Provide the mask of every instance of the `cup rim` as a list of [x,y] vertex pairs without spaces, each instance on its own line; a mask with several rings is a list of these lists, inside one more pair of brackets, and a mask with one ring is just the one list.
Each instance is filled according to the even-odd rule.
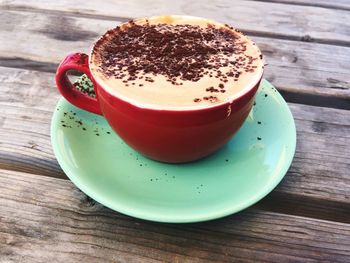
[[[249,88],[245,88],[239,92],[237,96],[234,97],[229,100],[216,104],[212,105],[208,105],[202,108],[185,109],[167,108],[162,109],[160,108],[152,108],[152,105],[148,105],[143,107],[135,104],[130,101],[124,99],[113,94],[106,89],[103,84],[100,83],[98,79],[94,77],[94,72],[90,70],[91,75],[93,78],[93,82],[97,83],[103,90],[105,92],[110,96],[122,101],[123,102],[131,105],[139,109],[148,110],[162,111],[173,112],[195,112],[209,110],[213,110],[233,104],[236,101],[247,95],[251,90],[255,88],[257,84],[261,81],[264,74],[265,68],[266,67],[262,66],[261,73],[256,79],[256,81],[251,84]],[[100,36],[98,38],[91,46],[89,55],[88,59],[89,69],[91,62],[93,52],[97,43],[109,32],[115,28],[111,28],[113,29],[109,29]],[[181,15],[166,15],[173,17],[186,17],[199,19],[203,19],[224,25],[225,24],[209,19],[195,16]],[[149,17],[143,17],[137,18],[121,23],[119,26],[123,25],[132,21],[143,19],[149,19],[161,16],[151,16]],[[254,41],[253,41],[241,31],[238,31],[238,33],[249,39],[253,43],[254,43],[260,51],[260,49]]]

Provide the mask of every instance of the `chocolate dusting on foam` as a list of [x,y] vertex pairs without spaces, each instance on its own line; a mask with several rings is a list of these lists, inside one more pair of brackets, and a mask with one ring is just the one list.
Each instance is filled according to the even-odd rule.
[[[175,86],[183,85],[183,81],[199,81],[204,75],[219,79],[222,83],[217,87],[209,87],[205,90],[210,93],[224,93],[226,88],[224,84],[230,78],[237,82],[241,74],[255,71],[257,67],[253,65],[254,60],[259,59],[245,54],[248,43],[232,27],[226,26],[218,28],[210,24],[205,27],[190,25],[147,24],[138,25],[131,21],[121,26],[109,31],[96,44],[94,50],[95,62],[99,67],[101,73],[107,78],[121,79],[126,86],[139,79],[149,82],[154,82],[153,76],[162,75]],[[216,95],[200,98],[194,98],[195,102],[207,101],[218,102]]]

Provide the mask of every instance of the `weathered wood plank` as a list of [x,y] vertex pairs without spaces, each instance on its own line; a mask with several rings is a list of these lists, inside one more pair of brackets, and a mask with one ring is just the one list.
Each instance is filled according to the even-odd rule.
[[65,177],[58,164],[53,154],[50,142],[50,120],[54,106],[57,102],[59,96],[54,85],[54,75],[46,73],[34,71],[26,71],[1,68],[0,83],[1,88],[0,99],[0,167],[8,169],[16,169],[22,171],[33,173],[40,171],[40,174],[58,177]]
[[[114,27],[120,21],[111,21],[43,14],[20,12],[3,12],[1,17],[2,23],[0,27],[0,65],[4,66],[17,67],[53,72],[60,61],[68,52],[79,51],[88,52],[91,44],[97,37],[108,29]],[[349,59],[350,55],[350,48],[311,43],[300,43],[295,50],[295,41],[281,40],[276,40],[260,37],[253,37],[265,55],[268,64],[265,76],[280,90],[287,93],[302,94],[308,94],[312,96],[332,97],[329,101],[321,101],[323,106],[329,104],[335,99],[345,102],[338,106],[342,108],[350,108],[350,84],[348,76],[350,69]],[[313,103],[313,98],[305,102]],[[306,98],[300,95],[300,99]],[[36,23],[32,23],[34,19]]]
[[[296,120],[298,136],[297,151],[292,165],[286,177],[275,191],[277,199],[294,199],[299,196],[299,201],[290,201],[299,207],[299,211],[312,211],[314,217],[337,220],[343,222],[350,222],[350,159],[350,116],[348,111],[322,108],[295,104],[289,104]],[[0,68],[0,81],[1,85],[0,102],[1,121],[0,126],[0,167],[8,169],[47,175],[53,175],[57,177],[64,177],[55,160],[50,146],[49,129],[51,114],[58,99],[59,95],[55,87],[53,74],[41,72],[6,68]],[[267,200],[262,206],[271,208],[270,204],[275,198]],[[331,203],[332,209],[326,207]],[[330,213],[324,213],[325,209]],[[294,211],[299,215],[301,212]],[[304,202],[300,201],[304,197]],[[279,209],[283,209],[283,205]]]
[[104,1],[102,5],[96,1],[56,1],[52,2],[48,1],[35,1],[13,0],[9,1],[3,0],[0,8],[10,10],[27,10],[40,9],[45,12],[49,10],[71,12],[75,14],[90,14],[95,17],[101,15],[103,19],[107,16],[116,17],[138,17],[172,13],[186,15],[193,15],[211,18],[234,25],[244,31],[265,34],[271,37],[289,37],[295,40],[314,41],[342,45],[348,45],[350,41],[349,27],[347,25],[350,18],[350,13],[346,11],[321,8],[317,8],[309,6],[288,5],[268,2],[240,1],[223,0],[219,1],[201,1],[197,0],[191,1],[182,0],[174,1],[164,1],[160,0],[148,1],[131,0],[126,2],[121,0],[118,1],[114,0]]
[[[324,108],[312,107],[303,107],[297,104],[289,104],[295,119],[297,127],[297,143],[298,145],[295,158],[289,172],[289,178],[280,185],[279,190],[307,196],[314,196],[319,191],[321,196],[328,200],[333,200],[340,199],[346,202],[350,202],[350,164],[348,156],[350,156],[350,116],[349,111],[332,110]],[[331,182],[327,180],[332,177]],[[338,178],[335,182],[332,180]]]
[[305,0],[254,0],[252,1],[267,2],[278,3],[292,5],[297,5],[306,6],[317,7],[333,9],[344,10],[350,11],[350,2],[347,0],[338,0],[334,1],[324,0],[315,0],[311,1]]
[[249,209],[241,213],[211,222],[179,225],[154,223],[131,218],[112,211],[93,202],[73,186],[70,181],[4,170],[0,170],[0,262],[7,262],[31,262],[99,262],[104,261],[135,262],[230,262],[237,260],[247,262],[311,262],[346,262],[350,256],[350,225]]

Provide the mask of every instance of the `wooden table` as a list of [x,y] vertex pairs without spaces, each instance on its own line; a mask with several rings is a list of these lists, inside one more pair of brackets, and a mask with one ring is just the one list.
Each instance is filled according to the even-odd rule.
[[[0,207],[0,262],[236,262],[350,262],[350,30],[350,0],[300,0],[218,1],[181,0],[171,1],[97,1],[1,0],[0,5]],[[288,102],[296,122],[298,137],[296,154],[292,165],[284,179],[274,191],[256,205],[240,213],[210,222],[193,224],[161,224],[134,219],[110,210],[95,202],[77,189],[61,170],[52,151],[49,132],[51,115],[59,97],[54,81],[55,71],[60,60],[68,53],[74,51],[88,51],[90,44],[108,28],[134,17],[170,13],[203,16],[234,25],[245,32],[255,40],[267,58],[266,78],[276,86]]]

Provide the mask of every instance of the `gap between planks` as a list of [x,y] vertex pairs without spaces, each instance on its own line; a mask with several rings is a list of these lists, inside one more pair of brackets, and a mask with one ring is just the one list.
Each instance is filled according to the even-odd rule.
[[298,216],[338,222],[350,224],[350,203],[311,197],[305,197],[305,196],[288,193],[284,193],[278,190],[274,190],[263,199],[252,207],[266,211],[274,212],[282,214]]
[[[84,258],[83,262],[96,262],[97,258],[108,261],[117,258],[123,262],[130,262],[137,258],[142,262],[146,259],[174,262],[174,255],[178,256],[179,262],[203,262],[207,261],[231,262],[238,259],[253,261],[258,257],[260,261],[275,262],[346,262],[350,254],[349,246],[350,225],[341,223],[263,211],[252,208],[224,218],[207,222],[187,224],[163,224],[136,219],[122,215],[91,201],[71,184],[66,181],[50,178],[39,178],[33,175],[0,170],[0,192],[2,208],[0,212],[0,249],[0,262],[11,258],[17,261],[29,256],[41,260],[59,262],[69,262],[72,256]],[[122,257],[129,254],[127,259]]]
[[[307,105],[331,108],[340,109],[350,110],[350,104],[348,99],[337,96],[338,97],[333,97],[316,94],[303,93],[299,93],[295,91],[286,89],[286,87],[275,85],[276,87],[287,102],[289,102]],[[4,57],[0,57],[0,67],[4,67],[21,69],[38,71],[42,72],[55,73],[58,66],[58,64],[54,63],[38,61],[17,57],[10,58]]]
[[[274,3],[290,5],[306,6],[311,7],[316,7],[330,9],[341,10],[346,11],[350,11],[350,6],[349,2],[342,1],[338,1],[320,0],[316,1],[300,0],[251,0],[249,1],[263,2]],[[341,3],[336,3],[338,2],[343,2]]]
[[[125,22],[133,19],[133,17],[125,17],[106,15],[85,13],[81,13],[77,11],[64,11],[48,9],[41,9],[32,7],[17,5],[0,5],[0,10],[9,11],[18,11],[36,13],[43,13],[55,15],[63,15],[71,17],[77,17],[94,19],[99,20],[116,21]],[[240,30],[245,32],[244,33],[251,36],[255,36],[269,38],[274,39],[287,40],[299,42],[309,42],[323,44],[340,46],[349,47],[350,43],[349,41],[335,39],[319,38],[314,38],[307,34],[299,36],[288,34],[282,33],[284,34],[273,32],[259,31],[248,29],[242,29],[238,27],[236,28]]]
[[102,20],[113,21],[126,22],[133,19],[132,17],[126,17],[114,16],[97,14],[83,13],[82,13],[78,11],[65,11],[61,10],[43,9],[26,6],[18,5],[1,5],[0,3],[0,10],[9,11],[17,11],[34,13],[38,13],[40,14],[44,12],[48,14],[57,15],[61,15],[73,17],[89,18],[90,19]]
[[[273,212],[281,214],[297,216],[322,220],[350,224],[350,203],[324,199],[311,197],[299,196],[295,194],[286,193],[274,190],[261,200],[251,207],[262,211]],[[56,169],[55,172],[49,171],[45,171],[21,164],[10,164],[0,161],[0,169],[15,172],[65,180],[70,180],[60,168]],[[86,194],[86,199],[91,203],[95,205],[97,202],[88,196]],[[325,211],[324,207],[330,208]]]

